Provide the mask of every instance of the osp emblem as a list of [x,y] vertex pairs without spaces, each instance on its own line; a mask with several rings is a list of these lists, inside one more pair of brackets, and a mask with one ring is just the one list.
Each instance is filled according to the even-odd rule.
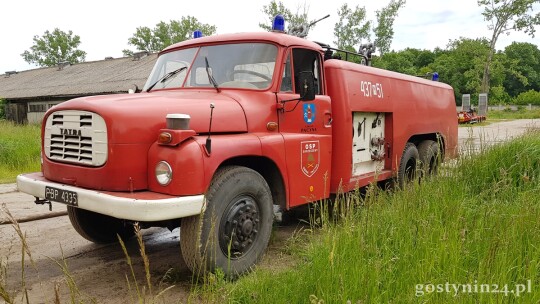
[[301,169],[304,174],[309,177],[313,176],[316,172],[319,166],[320,160],[320,152],[319,145],[320,147],[319,141],[302,141],[301,144]]
[[315,104],[307,103],[303,105],[303,114],[304,120],[307,124],[311,124],[314,122],[316,113],[316,109]]

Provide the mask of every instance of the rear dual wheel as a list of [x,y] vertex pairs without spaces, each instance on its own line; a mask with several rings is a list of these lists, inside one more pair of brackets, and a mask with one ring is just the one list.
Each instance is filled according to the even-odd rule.
[[273,223],[272,198],[269,186],[261,175],[252,169],[236,166],[228,166],[219,170],[213,179],[206,195],[206,208],[202,214],[182,219],[180,231],[181,235],[180,239],[182,252],[185,262],[192,272],[196,274],[203,274],[221,269],[228,278],[234,278],[249,271],[261,258],[267,247],[269,240]]
[[419,153],[417,147],[412,143],[408,142],[405,147],[402,155],[400,161],[397,174],[397,182],[398,186],[402,189],[410,182],[417,178],[417,166],[419,162]]
[[397,174],[397,183],[400,188],[403,188],[406,184],[419,178],[437,174],[441,161],[442,162],[439,144],[432,140],[424,140],[419,143],[418,147],[409,141],[405,147],[401,158]]
[[441,157],[440,148],[438,143],[432,140],[423,140],[418,146],[419,157],[421,164],[421,170],[422,176],[426,176],[437,175],[439,167],[442,161]]

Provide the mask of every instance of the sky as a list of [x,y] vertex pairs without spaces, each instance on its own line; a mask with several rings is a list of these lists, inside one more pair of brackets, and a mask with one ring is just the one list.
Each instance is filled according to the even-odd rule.
[[[122,49],[134,49],[126,43],[135,32],[137,27],[146,26],[152,28],[161,21],[179,20],[183,16],[193,16],[201,22],[217,26],[217,34],[256,31],[262,31],[258,24],[267,21],[262,9],[271,0],[250,0],[226,1],[222,0],[174,1],[168,0],[152,1],[130,0],[96,0],[83,2],[63,0],[18,0],[0,6],[0,74],[10,71],[21,71],[37,68],[25,62],[20,54],[32,46],[34,36],[42,36],[46,30],[53,31],[56,27],[66,32],[70,30],[81,38],[80,49],[86,52],[86,61],[102,60],[106,57],[122,58]],[[391,46],[392,50],[401,50],[407,47],[432,50],[437,47],[445,48],[450,40],[455,40],[461,37],[470,38],[490,37],[490,32],[477,4],[477,0],[407,0],[394,23],[394,38]],[[369,20],[375,20],[375,11],[385,6],[390,0],[372,1],[352,1],[348,0],[332,1],[282,0],[286,7],[295,12],[305,5],[308,9],[308,15],[311,20],[330,14],[330,17],[322,21],[310,31],[308,39],[333,45],[333,28],[338,19],[337,11],[342,4],[348,3],[349,7],[365,6]],[[540,46],[540,36],[533,38],[521,33],[513,33],[509,35],[501,35],[496,47],[502,49],[513,42],[529,42]],[[540,11],[540,4],[533,7],[536,12]],[[540,35],[540,27],[537,27],[538,35]]]

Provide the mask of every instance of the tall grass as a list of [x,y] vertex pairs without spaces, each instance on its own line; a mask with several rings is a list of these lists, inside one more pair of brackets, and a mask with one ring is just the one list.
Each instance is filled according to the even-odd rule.
[[[234,283],[226,285],[227,300],[233,303],[369,303],[472,303],[482,302],[537,303],[540,299],[540,181],[540,135],[536,133],[493,148],[481,154],[461,159],[455,167],[450,167],[440,176],[428,182],[412,185],[403,191],[389,192],[374,190],[361,197],[356,196],[342,197],[335,202],[343,206],[357,206],[341,216],[339,223],[330,221],[311,236],[299,254],[301,262],[295,267],[282,271],[260,269]],[[502,292],[507,285],[507,293],[469,292],[466,286],[458,292],[445,292],[449,284],[470,284],[471,291],[480,291],[484,284],[498,284]],[[509,292],[518,284],[526,284],[531,279],[532,291],[519,294]],[[442,287],[443,292],[437,292],[436,286]]]
[[[131,257],[124,242],[118,234],[117,236],[120,244],[130,270],[131,280],[126,273],[126,282],[129,292],[131,303],[161,303],[164,294],[176,285],[173,285],[166,287],[165,281],[168,277],[170,270],[162,277],[157,287],[160,292],[154,296],[152,278],[150,271],[150,262],[146,253],[145,245],[143,241],[142,235],[139,224],[135,223],[134,228],[137,241],[139,248],[139,252],[142,259],[144,271],[145,284],[140,285],[137,279],[137,277]],[[134,286],[135,290],[131,290]]]
[[[164,274],[161,280],[154,285],[150,270],[150,262],[147,255],[141,231],[137,222],[134,229],[142,261],[144,276],[143,284],[139,283],[132,259],[123,240],[118,236],[119,243],[124,254],[130,272],[131,278],[126,274],[126,284],[130,301],[125,301],[129,303],[147,303],[151,304],[158,303],[164,303],[164,294],[176,286],[165,282],[168,278],[171,269]],[[27,242],[26,234],[22,229],[17,221],[7,208],[5,203],[1,205],[0,212],[7,217],[13,228],[17,234],[21,245],[20,282],[20,287],[16,287],[10,286],[9,282],[10,276],[8,266],[8,257],[0,257],[0,299],[1,303],[31,303],[28,293],[26,267],[27,269],[27,257],[30,261],[30,265],[37,274],[39,281],[39,272]],[[65,256],[61,246],[61,259],[57,260],[50,258],[60,269],[64,277],[63,281],[55,283],[54,290],[47,291],[43,291],[43,297],[45,298],[51,294],[54,294],[54,303],[62,303],[60,291],[61,287],[67,288],[70,303],[98,303],[98,300],[84,293],[84,287],[77,284],[75,277],[70,270]],[[136,290],[131,290],[133,286]]]
[[0,120],[0,183],[13,182],[18,173],[40,171],[40,125],[18,125],[4,120]]
[[[20,288],[21,300],[20,298],[21,303],[29,303],[28,290],[26,283],[26,267],[27,263],[26,259],[27,255],[31,263],[32,268],[36,271],[36,264],[34,260],[29,246],[26,240],[26,233],[23,232],[19,224],[7,208],[5,203],[3,203],[0,210],[7,218],[16,232],[21,242],[21,262],[20,266],[21,270],[21,284]],[[6,303],[15,303],[16,297],[16,292],[11,290],[8,286],[8,269],[7,256],[5,261],[2,257],[0,265],[0,296],[4,301]]]

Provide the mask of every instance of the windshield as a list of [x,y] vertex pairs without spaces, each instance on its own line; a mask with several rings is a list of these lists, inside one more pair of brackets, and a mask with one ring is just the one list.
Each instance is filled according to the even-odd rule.
[[270,86],[275,66],[277,47],[271,44],[261,43],[239,43],[189,48],[166,53],[159,57],[144,87],[145,92],[149,87],[153,90],[167,88],[198,87],[215,87],[210,80],[209,74],[216,80],[218,88],[266,89]]

